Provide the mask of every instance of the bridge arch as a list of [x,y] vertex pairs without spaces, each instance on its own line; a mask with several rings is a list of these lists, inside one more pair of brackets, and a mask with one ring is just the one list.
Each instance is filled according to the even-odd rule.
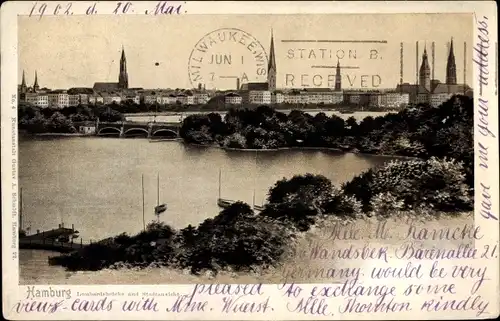
[[114,127],[103,127],[105,128],[100,128],[98,132],[98,135],[120,135],[121,131],[121,129]]
[[137,136],[146,137],[149,135],[149,131],[147,129],[143,128],[129,128],[131,129],[127,129],[124,133],[124,136],[127,137]]
[[174,138],[178,138],[178,136],[179,136],[177,131],[170,129],[160,129],[153,131],[152,136],[153,137],[161,137]]

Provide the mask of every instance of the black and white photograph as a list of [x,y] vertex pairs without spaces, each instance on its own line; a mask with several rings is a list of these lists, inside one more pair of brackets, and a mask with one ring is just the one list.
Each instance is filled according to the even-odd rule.
[[[483,288],[495,267],[481,269],[456,263],[474,259],[497,260],[497,243],[478,249],[475,243],[486,234],[477,221],[478,214],[489,224],[499,224],[491,204],[498,202],[493,190],[474,175],[480,167],[497,167],[498,156],[489,154],[485,145],[474,143],[475,136],[496,138],[496,119],[475,120],[475,111],[488,118],[487,100],[475,106],[478,93],[476,78],[481,67],[477,31],[478,17],[466,12],[448,13],[184,14],[189,4],[149,3],[151,8],[137,14],[99,14],[100,8],[89,6],[86,14],[63,14],[68,8],[62,4],[58,15],[54,14],[56,3],[33,3],[33,11],[17,17],[17,91],[16,137],[18,182],[15,188],[19,286],[99,285],[100,292],[113,285],[232,284],[282,284],[280,290],[297,299],[287,305],[288,312],[309,311],[313,319],[324,303],[299,303],[293,284],[343,284],[341,306],[322,307],[336,319],[345,314],[385,311],[426,314],[468,311],[483,317],[498,310],[494,302],[459,285],[467,281]],[[380,286],[404,281],[426,284],[417,305],[405,296],[420,293],[407,286],[384,292]],[[437,263],[455,283],[460,296],[433,278]],[[171,308],[185,311],[195,309],[181,294]],[[113,5],[118,13],[139,8],[137,3],[119,2]],[[244,312],[242,307],[224,300],[223,311]],[[258,311],[274,311],[269,298],[259,303]],[[478,195],[482,195],[480,214],[474,213]],[[376,291],[368,306],[359,302]],[[453,305],[466,298],[463,308]],[[22,296],[35,297],[35,289]]]

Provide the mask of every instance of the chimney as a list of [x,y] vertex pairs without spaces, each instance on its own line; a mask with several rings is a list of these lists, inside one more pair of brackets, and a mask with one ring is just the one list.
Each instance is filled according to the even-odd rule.
[[240,77],[236,78],[236,89],[237,91],[240,90],[240,78],[238,78]]
[[403,76],[403,42],[401,42],[400,45],[400,89],[402,92]]

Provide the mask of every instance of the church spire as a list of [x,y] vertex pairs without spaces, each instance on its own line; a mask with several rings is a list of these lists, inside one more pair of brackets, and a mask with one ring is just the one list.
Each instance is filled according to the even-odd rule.
[[340,66],[339,59],[337,59],[336,73],[335,78],[335,91],[341,91],[341,77]]
[[35,69],[35,76],[34,81],[33,90],[36,92],[39,88],[37,77],[37,72]]
[[453,44],[453,38],[451,38],[451,41],[449,51],[446,70],[446,84],[455,84],[457,83],[456,74],[456,66],[454,53]]
[[277,71],[275,58],[274,45],[274,40],[273,31],[271,28],[271,38],[270,49],[268,67],[268,86],[270,91],[274,91],[276,88],[276,75]]
[[128,76],[126,63],[126,59],[125,54],[124,47],[122,44],[122,50],[120,62],[120,70],[119,74],[118,87],[121,89],[127,89],[128,87]]
[[271,28],[271,36],[270,51],[268,67],[268,72],[271,68],[275,70],[276,70],[276,65],[274,47],[273,31]]
[[27,91],[27,87],[25,79],[25,71],[23,70],[22,78],[22,82],[20,88],[20,92],[22,93],[26,93]]

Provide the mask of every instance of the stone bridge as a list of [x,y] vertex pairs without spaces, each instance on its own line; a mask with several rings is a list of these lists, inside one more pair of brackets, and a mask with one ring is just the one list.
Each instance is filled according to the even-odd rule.
[[153,138],[178,138],[181,125],[180,123],[143,122],[99,122],[96,126],[96,134],[99,136],[104,136],[130,138],[136,137]]

